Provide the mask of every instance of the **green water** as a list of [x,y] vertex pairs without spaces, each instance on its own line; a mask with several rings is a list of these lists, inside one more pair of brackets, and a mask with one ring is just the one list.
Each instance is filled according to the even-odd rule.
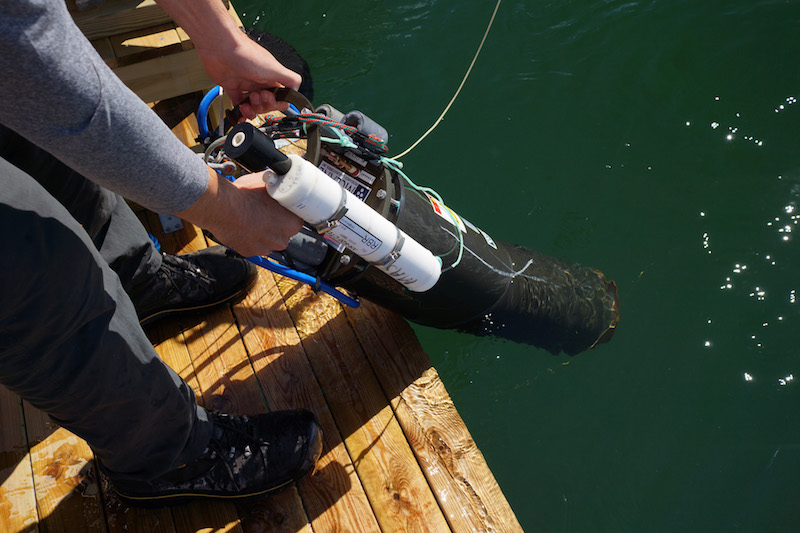
[[[638,2],[574,0],[558,2],[504,2],[469,81],[442,125],[404,160],[410,177],[439,191],[451,207],[493,236],[600,269],[620,287],[622,321],[613,342],[574,358],[556,357],[531,347],[419,327],[415,329],[524,528],[529,531],[800,531],[800,463],[798,306],[796,302],[800,189],[800,93],[800,2],[769,0]],[[314,102],[363,111],[390,130],[390,152],[400,152],[420,136],[444,109],[472,59],[495,4],[493,0],[448,2],[288,2],[245,0],[237,4],[245,22],[277,34],[294,44],[311,65],[317,96]]]

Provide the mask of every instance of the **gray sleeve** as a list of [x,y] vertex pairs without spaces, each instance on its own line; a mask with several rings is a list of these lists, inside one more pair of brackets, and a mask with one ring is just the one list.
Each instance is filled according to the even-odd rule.
[[174,213],[188,208],[202,195],[208,184],[207,168],[200,157],[182,144],[153,112],[113,74],[73,22],[62,0],[0,0],[0,122],[46,150],[89,179],[156,212]]

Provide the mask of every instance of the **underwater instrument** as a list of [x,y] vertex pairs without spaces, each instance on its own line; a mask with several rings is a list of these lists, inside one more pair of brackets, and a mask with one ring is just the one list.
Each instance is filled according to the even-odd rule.
[[619,320],[616,285],[594,269],[563,262],[531,249],[496,239],[449,208],[433,189],[418,186],[406,175],[398,161],[386,158],[387,131],[358,110],[343,114],[328,104],[313,109],[310,102],[294,90],[278,88],[275,97],[293,104],[285,116],[269,115],[259,128],[243,123],[231,127],[227,134],[209,143],[205,156],[208,163],[222,167],[235,161],[240,171],[255,172],[270,168],[265,177],[267,193],[307,222],[302,232],[291,239],[286,251],[271,254],[270,259],[322,283],[356,294],[421,325],[458,330],[481,336],[489,335],[538,346],[555,353],[576,354],[611,339]]
[[244,122],[235,126],[229,131],[225,149],[226,154],[253,173],[268,167],[274,172],[265,173],[265,182],[268,194],[285,208],[300,217],[320,234],[326,234],[412,291],[421,292],[430,289],[439,280],[441,265],[429,250],[423,247],[317,167],[296,154],[286,155],[276,149],[272,140],[249,123]]

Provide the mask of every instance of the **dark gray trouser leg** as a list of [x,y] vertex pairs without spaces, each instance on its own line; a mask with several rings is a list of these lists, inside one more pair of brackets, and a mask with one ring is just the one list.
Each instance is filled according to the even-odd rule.
[[135,300],[161,265],[161,256],[155,248],[146,231],[123,198],[88,180],[65,165],[51,155],[0,124],[0,156],[38,181],[55,199],[59,201],[84,228],[105,260],[119,276],[126,291]]
[[0,382],[88,442],[107,469],[120,478],[151,479],[199,455],[208,442],[212,426],[205,411],[196,405],[193,390],[161,361],[141,329],[133,307],[116,274],[107,265],[84,230],[55,199],[28,175],[0,158],[0,241],[5,245],[0,258],[0,288],[3,304],[0,308]]

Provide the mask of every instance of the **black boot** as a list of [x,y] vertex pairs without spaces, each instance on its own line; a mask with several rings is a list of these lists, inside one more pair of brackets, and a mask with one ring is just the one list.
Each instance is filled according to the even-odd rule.
[[114,481],[113,472],[109,474],[113,488],[125,503],[142,506],[157,506],[178,504],[197,499],[245,499],[273,492],[303,477],[313,469],[322,452],[322,433],[317,421],[311,412],[304,410],[274,412],[253,417],[236,417],[212,412],[215,425],[210,443],[202,455],[194,461],[150,482]]
[[258,274],[255,266],[222,246],[215,246],[187,254],[177,255],[163,254],[162,265],[153,280],[144,287],[138,288],[131,296],[142,326],[148,325],[160,318],[174,314],[202,310],[243,298],[255,283]]

